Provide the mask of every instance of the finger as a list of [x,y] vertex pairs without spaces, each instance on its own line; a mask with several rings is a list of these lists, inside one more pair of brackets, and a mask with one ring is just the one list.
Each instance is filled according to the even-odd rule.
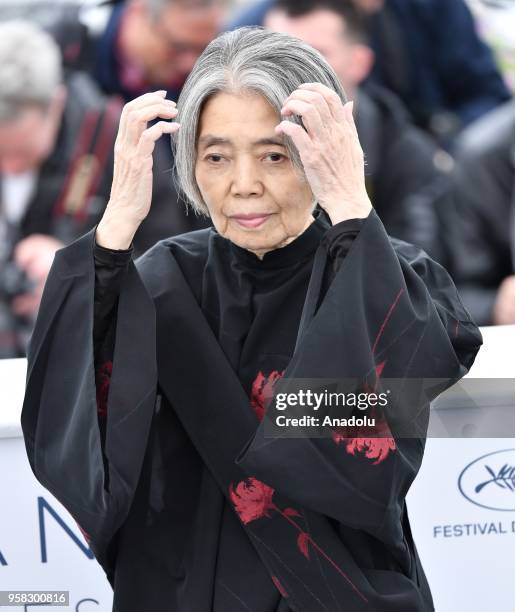
[[132,144],[137,145],[142,133],[147,127],[148,122],[158,118],[171,119],[177,116],[178,111],[174,106],[164,103],[150,105],[134,111],[127,117],[128,126],[127,131],[126,144]]
[[146,105],[134,107],[126,113],[122,121],[123,124],[120,144],[124,147],[126,143],[137,144],[142,131],[146,128],[147,122],[155,118],[161,113],[168,118],[172,117],[171,111],[176,108],[175,104],[170,101],[159,99],[151,99],[149,98]]
[[147,122],[158,117],[160,113],[175,114],[178,112],[174,102],[168,101],[162,101],[161,103],[154,104],[132,111],[131,116],[135,122]]
[[152,99],[152,104],[164,99],[165,94],[164,90],[154,92],[150,92],[142,95],[135,99],[128,102],[123,106],[120,118],[119,135],[124,136],[127,115],[133,110],[138,108],[150,99]]
[[134,99],[124,105],[120,118],[119,134],[121,138],[125,138],[127,125],[127,117],[133,112],[152,104],[162,103],[166,95],[166,90],[159,90],[155,92],[149,92]]
[[318,110],[312,103],[308,103],[301,100],[293,99],[284,104],[280,114],[284,117],[293,115],[297,115],[301,117],[306,128],[311,136],[319,136],[324,133],[325,129],[322,119]]
[[319,92],[306,90],[296,89],[298,90],[293,91],[284,102],[283,106],[291,100],[299,99],[312,104],[316,107],[324,123],[325,123],[332,117],[332,113],[324,97]]
[[126,114],[134,110],[137,110],[149,105],[150,104],[154,104],[166,100],[166,90],[160,90],[153,92],[148,92],[137,97],[125,104],[122,111],[122,114]]
[[332,89],[320,83],[314,82],[316,83],[304,83],[300,85],[298,89],[316,92],[323,96],[333,116],[339,123],[345,120],[344,108],[344,104],[338,94]]
[[298,151],[302,160],[305,160],[307,154],[312,148],[313,144],[311,138],[301,126],[285,119],[275,127],[276,133],[290,137]]
[[164,133],[172,134],[178,131],[180,127],[180,123],[172,122],[160,121],[142,132],[137,149],[137,155],[143,158],[151,155],[155,147],[156,142]]

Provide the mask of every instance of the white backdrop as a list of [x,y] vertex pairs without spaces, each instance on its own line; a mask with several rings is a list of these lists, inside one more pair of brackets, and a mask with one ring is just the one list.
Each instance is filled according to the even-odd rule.
[[[509,485],[515,473],[515,439],[446,439],[428,439],[422,468],[408,495],[408,508],[414,536],[434,597],[437,612],[510,612],[514,610],[512,588],[515,565],[515,487]],[[64,508],[34,479],[27,460],[19,423],[25,371],[25,360],[0,361],[0,488],[2,492],[0,508],[0,590],[70,590],[70,608],[45,606],[44,610],[57,611],[66,609],[82,612],[110,612],[112,603],[111,589],[101,569],[94,560],[76,524]],[[485,344],[469,377],[515,378],[515,366],[510,350],[515,344],[515,327],[483,328]],[[30,606],[27,612],[43,610],[43,606]],[[8,608],[14,612],[26,612],[24,607]],[[483,408],[483,418],[488,418],[488,408]],[[438,409],[440,418],[445,409],[443,404]],[[515,409],[515,398],[509,409]]]
[[[82,612],[110,612],[112,605],[112,591],[100,566],[96,563],[75,522],[59,502],[34,479],[26,457],[22,438],[0,439],[0,488],[2,492],[2,503],[0,509],[0,590],[58,590],[70,592],[70,606],[29,606],[27,612],[75,610]],[[24,606],[3,608],[7,611],[25,611]],[[75,539],[66,531],[65,525]],[[46,550],[46,562],[43,554]]]

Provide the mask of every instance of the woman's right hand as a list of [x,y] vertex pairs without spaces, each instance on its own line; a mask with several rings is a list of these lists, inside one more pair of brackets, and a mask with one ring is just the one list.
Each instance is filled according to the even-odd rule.
[[156,142],[162,134],[173,134],[180,128],[177,122],[160,121],[147,128],[148,122],[158,118],[174,119],[177,114],[175,102],[167,100],[165,91],[156,91],[139,96],[125,105],[121,114],[119,127],[114,149],[114,164],[113,179],[109,201],[96,230],[96,243],[103,247],[114,249],[126,249],[130,247],[133,238],[139,226],[149,213],[152,195],[152,172],[153,160],[152,156]]

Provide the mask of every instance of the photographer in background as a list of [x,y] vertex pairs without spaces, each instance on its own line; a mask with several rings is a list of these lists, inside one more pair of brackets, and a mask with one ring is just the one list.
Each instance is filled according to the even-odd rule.
[[444,224],[440,217],[448,210],[449,170],[453,162],[446,153],[440,149],[427,134],[413,125],[402,104],[395,95],[380,86],[365,82],[374,65],[375,55],[369,44],[366,21],[352,2],[337,0],[278,0],[264,17],[263,25],[272,30],[286,33],[303,40],[321,52],[337,74],[349,98],[355,101],[355,118],[366,161],[366,187],[375,209],[391,235],[420,246],[441,263],[446,263],[447,252],[442,229]]
[[[377,59],[369,79],[391,90],[401,99],[410,112],[416,124],[430,133],[442,145],[451,150],[456,137],[463,128],[510,98],[510,93],[497,67],[491,49],[478,35],[472,15],[465,0],[351,0],[368,17],[371,37],[369,41]],[[261,25],[266,14],[275,4],[275,0],[258,0],[243,9],[230,25],[229,29],[246,25]],[[304,0],[297,0],[298,7],[304,6]]]
[[57,2],[50,0],[0,0],[0,20],[27,19],[36,22],[52,35],[61,49],[66,70],[82,70],[91,75],[105,94],[121,96],[126,102],[146,92],[161,89],[168,91],[168,98],[176,100],[188,75],[202,51],[220,31],[227,14],[229,0],[92,0],[88,2],[77,0]]
[[[187,76],[201,52],[218,32],[222,24],[228,4],[226,0],[129,0],[121,2],[99,0],[95,2],[82,3],[78,1],[54,2],[47,0],[3,0],[0,4],[0,20],[25,19],[36,23],[50,33],[61,49],[66,82],[77,73],[87,73],[105,95],[118,97],[126,102],[148,91],[166,90],[168,99],[176,100]],[[153,195],[151,211],[139,229],[135,241],[135,253],[140,254],[160,239],[210,226],[210,220],[187,209],[174,184],[172,171],[173,159],[169,140],[163,139],[157,143],[154,154]]]
[[455,208],[455,220],[448,225],[452,236],[452,273],[463,301],[478,325],[504,324],[515,324],[515,100],[512,100],[481,119],[464,131],[458,143],[456,154],[457,159],[454,186]]
[[0,358],[25,356],[26,345],[39,304],[43,287],[56,250],[72,241],[98,222],[108,201],[112,174],[112,152],[122,105],[116,100],[107,101],[87,75],[77,74],[63,83],[62,58],[58,47],[50,35],[32,23],[17,20],[0,22],[0,173]]

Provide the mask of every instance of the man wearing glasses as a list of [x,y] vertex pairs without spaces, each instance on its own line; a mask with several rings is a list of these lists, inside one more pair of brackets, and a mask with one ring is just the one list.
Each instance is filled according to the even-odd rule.
[[[120,95],[127,101],[147,91],[158,88],[167,89],[169,98],[176,99],[179,91],[197,59],[207,45],[220,32],[225,13],[223,0],[130,0],[116,5],[105,13],[107,17],[104,29],[95,37],[95,27],[92,21],[89,30],[95,40],[85,44],[83,57],[90,62],[90,71],[106,93]],[[83,19],[89,20],[86,12]]]
[[[61,49],[67,71],[72,73],[78,70],[85,71],[92,76],[106,94],[119,97],[126,102],[148,91],[166,90],[168,99],[177,100],[181,88],[197,59],[207,45],[221,30],[226,14],[227,0],[139,0],[113,1],[99,0],[93,4],[56,3],[45,0],[8,0],[0,5],[0,20],[24,17],[38,22],[53,34]],[[173,163],[169,144],[163,140],[156,148],[154,163],[153,203],[151,212],[141,227],[141,252],[162,238],[205,227],[210,224],[206,219],[187,212],[174,187],[171,170]]]

